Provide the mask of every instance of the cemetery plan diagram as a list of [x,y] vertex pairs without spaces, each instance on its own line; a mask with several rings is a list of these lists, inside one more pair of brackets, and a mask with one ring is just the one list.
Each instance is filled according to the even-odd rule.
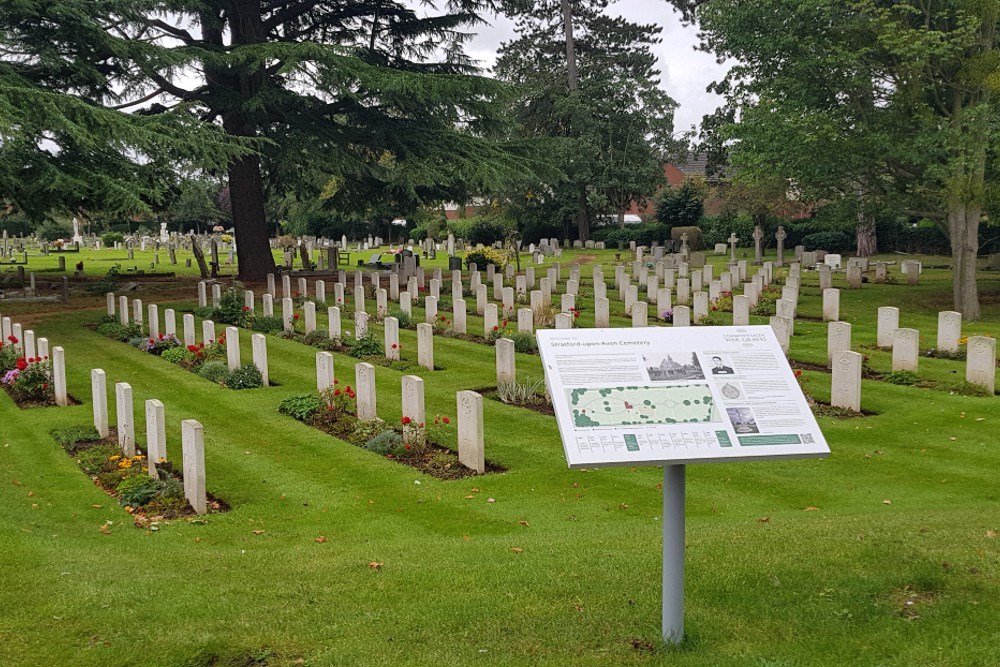
[[830,452],[770,326],[745,326],[741,327],[685,327],[669,328],[538,330],[539,348],[569,467],[585,467],[822,457]]

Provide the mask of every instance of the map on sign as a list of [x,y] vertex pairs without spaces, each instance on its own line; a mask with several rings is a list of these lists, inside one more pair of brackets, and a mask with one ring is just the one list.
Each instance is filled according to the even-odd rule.
[[770,327],[750,326],[746,327],[689,327],[667,328],[538,330],[537,335],[549,393],[552,399],[568,463],[572,467],[760,460],[828,456],[827,444]]
[[709,423],[721,421],[708,385],[691,385],[654,387],[646,386],[636,386],[593,389],[587,388],[576,388],[568,390],[574,425],[578,427],[692,423]]

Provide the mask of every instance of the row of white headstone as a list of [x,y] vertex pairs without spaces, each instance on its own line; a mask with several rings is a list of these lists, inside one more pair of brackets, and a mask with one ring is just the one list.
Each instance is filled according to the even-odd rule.
[[0,343],[7,345],[13,344],[22,357],[26,359],[40,358],[51,361],[52,371],[52,387],[56,404],[60,406],[68,406],[68,394],[66,380],[66,366],[64,349],[59,346],[51,347],[51,353],[48,339],[43,337],[36,338],[35,332],[30,329],[24,329],[20,323],[14,321],[8,316],[0,316],[0,333],[2,337]]
[[[205,514],[207,510],[207,498],[204,453],[204,427],[196,420],[190,419],[181,421],[182,444],[183,480],[185,496],[197,514]],[[158,475],[156,466],[159,462],[167,460],[165,411],[163,403],[156,399],[149,399],[145,401],[146,455],[148,474],[155,479]],[[117,440],[122,456],[133,458],[137,454],[132,388],[127,382],[115,383]],[[109,437],[107,381],[105,372],[101,369],[91,369],[91,382],[94,426],[101,437]]]
[[[479,393],[465,390],[456,392],[456,413],[459,462],[480,474],[485,471],[483,407],[483,398]],[[372,364],[363,362],[355,364],[355,390],[357,406],[356,416],[361,421],[373,421],[377,419],[377,410],[375,368]],[[423,379],[413,375],[402,376],[402,415],[420,425],[426,422]],[[323,351],[316,353],[317,390],[321,392],[334,386],[335,376],[333,354]]]
[[[159,307],[155,304],[149,304],[146,309],[147,318],[144,319],[143,304],[140,299],[132,299],[132,314],[130,319],[128,297],[120,296],[117,312],[120,323],[124,326],[132,322],[138,323],[151,340],[158,340],[161,335],[177,337],[176,312],[172,309],[164,309],[164,326],[161,333],[159,317]],[[200,342],[196,335],[195,316],[189,312],[182,315],[183,337],[177,338],[186,346],[218,342],[215,323],[209,319],[202,320],[202,334]],[[262,376],[262,386],[269,386],[269,380],[266,335],[254,332],[251,336],[252,360]],[[232,370],[239,368],[241,363],[239,328],[227,325],[224,338],[227,354],[227,366]],[[115,295],[109,292],[107,296],[107,311],[110,316],[116,316]]]

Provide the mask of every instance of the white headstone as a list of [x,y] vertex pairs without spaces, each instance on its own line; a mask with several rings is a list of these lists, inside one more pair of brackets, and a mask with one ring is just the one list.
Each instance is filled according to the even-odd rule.
[[457,299],[453,301],[453,329],[456,334],[467,334],[467,307],[465,299]]
[[394,361],[398,361],[400,357],[399,320],[394,317],[386,317],[384,320],[384,353],[387,360]]
[[610,303],[607,298],[599,297],[595,297],[594,301],[595,315],[595,328],[606,328],[610,326]]
[[832,288],[823,290],[823,320],[828,322],[831,321],[836,321],[840,319],[840,290],[835,288]]
[[135,438],[134,421],[132,409],[133,403],[131,386],[127,383],[115,383],[116,397],[117,434],[119,449],[125,457],[135,457]]
[[904,328],[899,328],[894,331],[892,350],[892,371],[898,371],[902,370],[916,372],[918,368],[919,350],[919,333],[916,329]]
[[316,330],[317,326],[316,321],[316,304],[312,301],[307,301],[303,304],[304,318],[304,333],[308,334]]
[[[636,301],[632,307],[632,327],[644,327],[648,326],[648,304],[644,301]],[[570,327],[566,327],[571,329],[572,320],[570,320]]]
[[122,326],[127,326],[129,322],[129,314],[128,310],[129,306],[128,301],[128,297],[124,296],[119,296],[119,321]]
[[342,340],[341,319],[341,313],[340,308],[334,306],[328,308],[328,334],[330,339],[339,341]]
[[961,336],[962,317],[961,313],[953,311],[944,311],[939,313],[938,319],[937,340],[936,350],[947,352],[957,352],[959,348],[959,340]]
[[417,342],[418,364],[428,370],[434,370],[433,330],[432,324],[420,323],[417,326]]
[[989,390],[990,394],[995,393],[996,358],[996,339],[982,336],[970,336],[967,343],[967,358],[966,381],[972,383],[981,385]]
[[356,383],[357,417],[360,421],[373,421],[377,418],[376,401],[375,367],[368,363],[362,362],[356,364]]
[[329,352],[319,350],[316,354],[316,367],[317,391],[321,393],[326,389],[334,386],[335,373],[334,370],[334,356]]
[[893,346],[893,341],[895,332],[899,327],[899,309],[895,307],[879,307],[877,314],[877,346],[880,348],[889,348]]
[[498,330],[498,317],[496,304],[487,304],[485,308],[484,317],[484,336],[487,337],[494,333]]
[[239,368],[241,364],[240,354],[239,329],[233,326],[227,326],[225,330],[225,343],[227,354],[227,366],[231,371]]
[[473,391],[458,391],[457,396],[457,423],[459,458],[460,463],[480,474],[485,473],[483,409],[483,399],[481,395]]
[[207,346],[215,341],[216,338],[214,321],[206,319],[202,321],[203,344]]
[[512,339],[501,338],[496,341],[495,347],[496,361],[496,380],[498,387],[502,384],[513,382],[516,377],[515,345]]
[[838,353],[842,351],[851,351],[851,345],[852,327],[850,323],[839,321],[835,321],[828,324],[827,366],[832,368]]
[[831,406],[844,408],[857,412],[861,412],[861,383],[863,355],[847,350],[842,350],[837,352],[832,364],[831,395]]
[[791,323],[787,318],[778,316],[772,316],[769,322],[783,351],[788,355],[791,333]]
[[402,398],[402,417],[408,418],[418,426],[425,423],[424,380],[416,375],[404,375],[401,380]]
[[145,402],[147,470],[150,477],[157,479],[156,463],[167,459],[166,440],[165,411],[163,403],[156,399],[149,399]]
[[534,311],[528,308],[522,308],[517,311],[518,332],[532,334],[534,330]]
[[93,414],[93,420],[95,429],[102,438],[107,438],[110,433],[108,417],[107,386],[106,373],[101,369],[91,369],[91,375]]
[[195,319],[193,314],[187,313],[182,316],[184,333],[184,337],[183,342],[185,346],[196,345],[195,324]]
[[295,321],[294,318],[294,303],[291,297],[286,297],[282,299],[282,320],[284,332],[289,334],[294,332]]
[[749,322],[750,302],[747,296],[743,295],[735,295],[732,300],[733,302],[733,326],[748,326]]
[[674,307],[673,312],[673,326],[678,327],[684,327],[691,326],[691,316],[690,307],[679,305]]
[[268,362],[266,344],[266,338],[264,334],[256,333],[252,335],[252,352],[253,362],[255,366],[260,372],[262,376],[262,386],[266,387],[269,386]]
[[195,420],[183,420],[181,424],[184,489],[186,498],[195,512],[200,515],[207,513],[207,502],[206,479],[204,457],[204,430],[202,424]]

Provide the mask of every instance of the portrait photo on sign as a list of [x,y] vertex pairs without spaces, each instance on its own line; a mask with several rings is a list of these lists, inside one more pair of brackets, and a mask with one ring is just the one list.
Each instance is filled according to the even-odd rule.
[[727,415],[736,433],[738,434],[759,433],[759,429],[756,423],[752,410],[749,408],[726,408]]
[[661,353],[648,353],[643,355],[643,360],[651,381],[674,381],[701,380],[705,379],[705,375],[695,352],[686,350],[676,351]]
[[709,370],[712,375],[731,375],[735,373],[731,359],[726,355],[711,355],[709,358]]

